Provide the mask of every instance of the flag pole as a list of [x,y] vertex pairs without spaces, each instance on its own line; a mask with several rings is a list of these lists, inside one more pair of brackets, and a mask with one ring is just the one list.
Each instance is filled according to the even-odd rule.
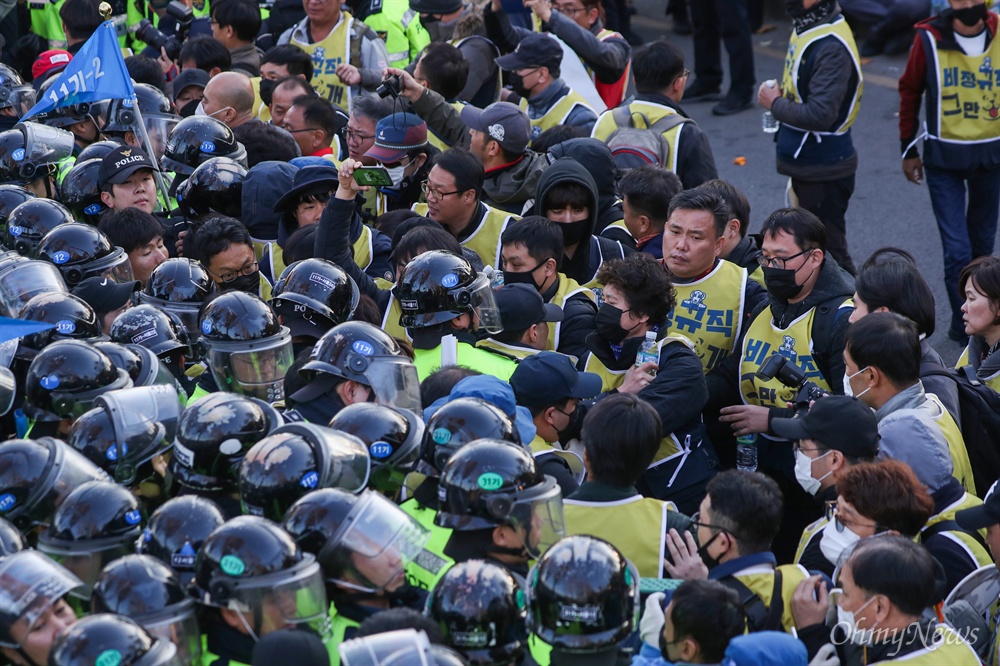
[[[147,154],[150,160],[156,162],[153,171],[153,175],[158,191],[163,199],[163,204],[169,214],[169,194],[161,176],[160,165],[152,147],[139,107],[135,93],[129,98],[135,118],[133,126],[133,132],[140,139],[142,148]],[[113,10],[109,2],[101,2],[98,9],[104,21],[109,21]],[[158,197],[155,201],[157,211],[160,207]]]

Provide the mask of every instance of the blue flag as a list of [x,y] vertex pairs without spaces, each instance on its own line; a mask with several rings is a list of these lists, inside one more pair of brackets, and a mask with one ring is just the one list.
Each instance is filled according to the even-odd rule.
[[23,336],[47,330],[56,327],[56,325],[36,321],[15,319],[4,317],[0,317],[0,343],[19,338]]
[[134,89],[120,49],[116,28],[111,21],[105,21],[85,43],[48,90],[44,98],[39,100],[21,120],[26,120],[38,114],[47,112],[55,108],[88,102],[93,102],[111,99],[126,99],[134,96]]

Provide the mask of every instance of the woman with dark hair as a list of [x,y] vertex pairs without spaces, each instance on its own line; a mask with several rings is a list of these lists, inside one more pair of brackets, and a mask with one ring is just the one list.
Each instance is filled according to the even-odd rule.
[[927,393],[935,395],[957,423],[961,424],[958,390],[955,382],[946,377],[936,376],[930,373],[947,369],[943,359],[928,341],[935,331],[935,300],[930,288],[918,269],[914,257],[904,249],[885,247],[874,252],[860,268],[855,279],[854,309],[849,321],[853,323],[874,312],[891,312],[902,315],[915,323],[921,342],[920,378]]
[[962,270],[959,279],[959,289],[965,300],[961,308],[966,334],[970,336],[969,343],[955,367],[973,366],[979,379],[996,391],[1000,393],[1000,354],[995,353],[1000,347],[1000,256],[982,256],[974,260]]

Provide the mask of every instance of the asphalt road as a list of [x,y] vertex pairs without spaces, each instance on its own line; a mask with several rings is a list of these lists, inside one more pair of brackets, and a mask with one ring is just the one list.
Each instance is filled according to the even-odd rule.
[[[859,117],[851,129],[860,160],[856,186],[848,211],[848,245],[853,258],[858,266],[877,248],[894,245],[912,253],[935,295],[938,313],[936,331],[930,341],[949,363],[956,361],[963,346],[948,339],[949,309],[943,285],[941,246],[926,187],[908,183],[901,172],[899,152],[897,80],[905,66],[906,56],[881,56],[863,63],[865,86]],[[687,113],[697,121],[710,138],[720,177],[741,188],[750,200],[752,211],[751,231],[756,231],[769,212],[784,206],[787,179],[776,172],[773,142],[761,129],[761,108],[756,107],[730,117],[712,116],[710,102],[681,103]],[[647,41],[665,38],[684,50],[687,68],[693,69],[692,38],[674,35],[671,22],[663,13],[664,0],[634,0],[639,13],[633,17],[633,29]],[[780,80],[787,40],[791,30],[790,21],[767,21],[775,30],[754,36],[755,66],[758,82],[773,78]],[[738,165],[734,160],[745,157],[745,166]],[[723,63],[728,59],[723,48]]]

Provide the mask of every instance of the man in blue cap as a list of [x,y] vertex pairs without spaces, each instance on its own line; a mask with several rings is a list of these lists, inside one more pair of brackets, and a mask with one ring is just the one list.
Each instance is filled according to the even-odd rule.
[[379,120],[376,126],[374,143],[364,156],[374,159],[386,168],[392,181],[392,187],[381,187],[377,190],[386,197],[386,210],[408,209],[421,198],[420,183],[425,180],[430,168],[430,158],[437,152],[428,141],[427,123],[413,113],[396,112]]

